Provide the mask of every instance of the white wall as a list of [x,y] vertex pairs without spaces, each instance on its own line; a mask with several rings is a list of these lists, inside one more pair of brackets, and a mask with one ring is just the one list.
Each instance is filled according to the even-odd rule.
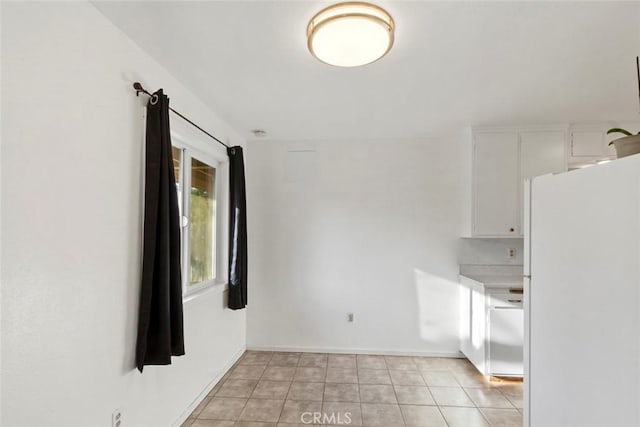
[[[251,289],[248,314],[248,348],[285,348],[305,350],[357,351],[456,355],[458,350],[457,322],[458,286],[457,244],[461,229],[461,203],[464,198],[463,148],[466,142],[467,133],[444,138],[426,138],[419,140],[388,140],[292,142],[258,141],[249,143],[251,157],[247,167]],[[355,313],[355,323],[347,323],[347,313]]]
[[[224,294],[211,292],[185,304],[186,357],[175,358],[173,366],[147,367],[142,375],[133,369],[140,273],[140,239],[142,98],[135,98],[130,82],[138,79],[150,89],[164,87],[174,106],[217,135],[238,144],[243,141],[178,82],[88,3],[3,3],[2,7],[2,225],[2,425],[11,427],[56,426],[111,426],[111,411],[121,407],[126,427],[163,427],[179,421],[184,413],[245,346],[246,313],[224,309]],[[180,132],[189,132],[176,118],[171,125]]]

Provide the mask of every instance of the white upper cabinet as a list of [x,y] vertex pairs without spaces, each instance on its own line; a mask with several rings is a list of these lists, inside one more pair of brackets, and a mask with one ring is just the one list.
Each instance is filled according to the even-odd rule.
[[605,137],[605,132],[601,131],[577,131],[575,130],[571,132],[571,141],[570,148],[572,157],[595,157],[604,155]]
[[[559,173],[567,171],[566,135],[564,131],[537,131],[535,132],[524,132],[520,133],[520,188],[522,188],[525,179],[531,179],[537,176],[553,173]],[[523,198],[521,195],[520,202],[521,225],[524,223],[524,211]]]
[[521,170],[520,176],[522,181],[538,176],[551,173],[558,173],[566,171],[566,155],[565,132],[561,131],[537,131],[535,132],[524,132],[520,133],[521,156],[520,160]]
[[574,168],[595,163],[602,160],[616,159],[615,147],[607,145],[611,141],[622,135],[606,135],[607,129],[619,126],[613,123],[608,124],[592,125],[577,125],[573,126],[570,132],[569,145],[569,167]]
[[473,148],[473,183],[472,236],[483,237],[522,237],[523,188],[524,180],[549,173],[559,173],[567,170],[566,130],[542,130],[516,131],[476,131],[474,135]]
[[515,236],[520,234],[520,215],[519,206],[520,202],[519,173],[519,140],[518,133],[479,133],[474,136],[473,205],[473,220],[472,231],[474,236],[501,236],[510,235]]

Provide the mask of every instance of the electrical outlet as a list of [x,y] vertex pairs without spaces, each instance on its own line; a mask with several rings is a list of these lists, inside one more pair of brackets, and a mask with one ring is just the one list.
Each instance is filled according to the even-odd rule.
[[509,248],[508,251],[508,258],[512,259],[516,257],[516,254],[517,252],[515,248]]
[[349,313],[348,316],[348,322],[354,322],[354,315],[353,313]]
[[112,416],[112,427],[122,427],[122,415],[120,409],[117,409],[113,411]]

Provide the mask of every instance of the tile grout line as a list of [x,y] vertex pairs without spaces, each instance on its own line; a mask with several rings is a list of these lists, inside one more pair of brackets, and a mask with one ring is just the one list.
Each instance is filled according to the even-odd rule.
[[[239,413],[238,418],[240,418],[242,415],[250,398],[251,394],[250,394],[243,406],[242,410]],[[252,391],[253,394],[253,392],[257,386],[258,382],[259,384],[260,379],[266,370],[266,366],[268,365],[265,365],[265,369],[262,372],[260,376],[256,382],[256,385]],[[234,421],[234,425],[236,425],[239,421],[239,419],[235,420]],[[244,359],[244,354],[243,357]]]
[[[391,376],[390,372],[388,372],[391,382],[391,386],[393,390],[395,398],[399,408],[401,417],[405,426],[407,425],[407,420],[405,416],[401,406],[400,405],[395,387],[395,385]],[[386,365],[386,361],[385,359],[385,363]]]
[[438,410],[441,415],[442,418],[447,426],[449,426],[450,425],[443,413],[441,408],[440,405],[437,405]]
[[[260,377],[256,380],[256,384],[253,388],[251,393],[247,399],[238,417],[239,418],[241,417],[248,403],[251,398],[251,396],[257,387],[257,386],[264,375],[269,364],[273,357],[273,353],[271,353],[271,358],[270,356],[269,360],[262,371]],[[238,419],[234,421],[234,426],[238,423],[242,421]]]
[[491,422],[489,420],[481,410],[479,407],[478,410],[480,413],[482,417],[487,423],[489,426],[490,427],[492,426]]
[[324,379],[324,384],[323,391],[321,399],[320,412],[321,412],[321,414],[324,409],[325,400],[324,402],[324,396],[326,389],[326,378],[328,374],[328,362],[329,356],[327,353],[325,370]]
[[[292,386],[295,381],[296,374],[298,373],[298,368],[301,368],[300,363],[303,353],[300,353],[298,359],[295,369],[293,378],[292,378],[287,395],[285,398],[281,412],[276,423],[280,423],[282,420],[282,415],[284,412],[284,405],[286,405],[287,400],[292,400],[290,401],[299,402],[287,398]],[[324,390],[323,386],[323,391],[320,402],[321,410],[322,410]],[[304,383],[316,383],[316,381],[298,381]],[[325,379],[326,377],[326,372],[327,368],[325,368]],[[317,366],[311,366],[314,368]],[[315,352],[311,354],[316,354]],[[304,400],[299,401],[303,402]]]
[[358,392],[358,397],[359,403],[358,405],[360,409],[361,423],[363,427],[365,424],[364,416],[364,412],[362,404],[362,399],[360,387],[360,376],[358,364],[358,360],[357,355],[355,355],[356,367],[356,384]]
[[[324,378],[323,385],[324,383],[320,404],[320,411],[321,413],[324,409],[325,400],[324,402],[324,396],[326,389],[326,379],[328,372],[328,361],[329,355],[327,354],[326,353],[327,359],[324,370]],[[321,353],[316,353],[319,354],[323,354]]]
[[[450,426],[449,422],[446,418],[439,403],[436,400],[434,396],[434,402],[436,402],[438,409],[438,410],[440,413],[447,426]],[[459,382],[455,375],[452,376],[454,376],[454,380],[459,383]],[[448,369],[447,372],[449,372],[452,370]],[[429,387],[429,391],[431,394],[431,390]],[[433,393],[432,396],[433,398]]]

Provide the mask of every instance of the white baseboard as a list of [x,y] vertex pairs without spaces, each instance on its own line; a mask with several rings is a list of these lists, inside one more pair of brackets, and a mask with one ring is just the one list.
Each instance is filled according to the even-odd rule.
[[440,352],[436,351],[400,350],[376,349],[350,348],[318,347],[277,346],[253,346],[249,345],[246,350],[253,351],[267,351],[290,352],[326,353],[347,354],[389,355],[406,356],[437,357],[460,358],[464,358],[464,355],[459,351]]
[[172,427],[179,427],[187,420],[189,416],[202,401],[207,397],[210,392],[218,383],[222,378],[244,353],[247,348],[243,346],[232,358],[215,377],[195,399],[187,409],[181,414],[177,420],[172,423]]

